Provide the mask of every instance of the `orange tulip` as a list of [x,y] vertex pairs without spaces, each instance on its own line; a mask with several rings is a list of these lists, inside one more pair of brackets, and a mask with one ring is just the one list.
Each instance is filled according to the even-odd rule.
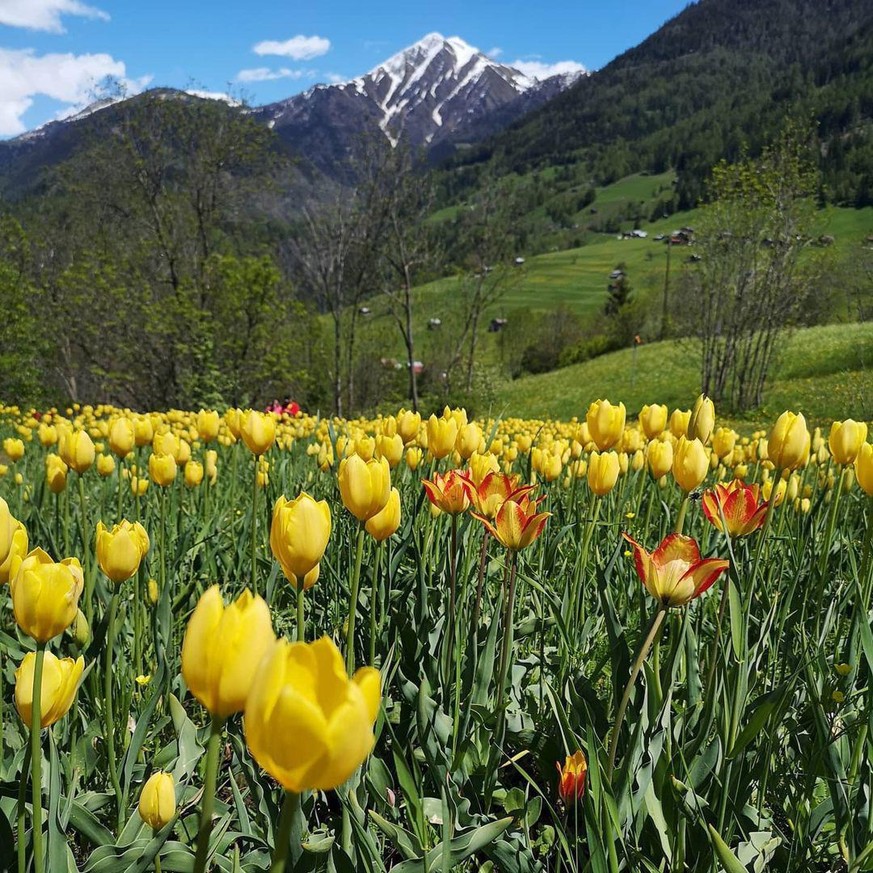
[[518,476],[495,472],[488,473],[478,486],[471,488],[470,495],[475,508],[478,514],[489,519],[494,519],[501,505],[508,499],[519,499],[534,489],[533,485],[520,486]]
[[763,525],[767,514],[767,502],[759,499],[760,490],[758,484],[747,485],[739,479],[735,479],[727,485],[720,483],[703,495],[702,506],[705,516],[716,529],[723,532],[722,514],[730,537],[740,537],[753,533]]
[[729,565],[729,561],[717,559],[702,559],[696,541],[692,538],[676,533],[667,536],[651,554],[627,534],[623,533],[624,538],[633,546],[637,573],[650,594],[666,608],[684,605],[702,594],[712,586],[718,577]]
[[506,548],[512,551],[517,551],[530,545],[540,536],[551,513],[546,512],[538,513],[537,509],[542,498],[535,500],[526,495],[513,496],[502,503],[493,522],[481,514],[473,513],[474,517],[482,521],[491,534]]
[[470,507],[473,488],[472,484],[466,475],[456,470],[452,470],[444,474],[436,472],[432,480],[421,480],[431,503],[443,512],[454,515],[463,513]]
[[573,756],[566,756],[564,766],[556,761],[556,766],[560,779],[558,789],[561,800],[566,804],[578,801],[584,794],[588,767],[586,757],[582,751],[578,750]]

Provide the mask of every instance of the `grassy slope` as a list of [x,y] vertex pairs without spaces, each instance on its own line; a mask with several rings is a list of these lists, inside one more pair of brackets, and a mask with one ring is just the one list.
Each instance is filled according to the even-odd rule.
[[[512,416],[553,417],[567,418],[583,415],[590,401],[603,397],[624,401],[630,414],[635,414],[644,403],[659,402],[686,408],[692,403],[698,389],[697,355],[691,344],[672,342],[647,344],[634,351],[629,349],[606,355],[585,363],[538,376],[525,377],[506,384],[500,392],[499,404]],[[785,408],[801,409],[813,421],[850,417],[870,420],[873,416],[873,323],[816,327],[798,331],[788,338],[770,384],[764,406],[748,420],[753,423],[768,423]]]

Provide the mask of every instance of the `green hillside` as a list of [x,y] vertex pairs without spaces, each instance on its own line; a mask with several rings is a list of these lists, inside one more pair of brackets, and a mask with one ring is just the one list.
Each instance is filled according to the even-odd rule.
[[[646,403],[659,402],[687,408],[699,390],[696,350],[691,342],[669,341],[611,353],[588,362],[541,375],[524,377],[505,384],[499,392],[499,401],[494,411],[516,416],[569,418],[583,415],[590,401],[600,398],[624,401],[630,414],[634,414]],[[813,421],[852,417],[860,421],[873,419],[873,323],[815,327],[797,331],[787,338],[763,406],[745,424],[768,423],[785,408],[800,409]]]

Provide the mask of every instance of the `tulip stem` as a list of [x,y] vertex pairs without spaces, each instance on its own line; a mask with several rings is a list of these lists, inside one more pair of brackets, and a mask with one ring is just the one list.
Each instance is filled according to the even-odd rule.
[[[25,848],[25,841],[26,827],[25,820],[26,800],[27,778],[21,778],[19,787],[17,825],[17,851],[18,873],[26,873],[27,863]],[[22,768],[22,773],[26,773],[30,766],[31,753],[29,745],[25,750]]]
[[104,685],[104,721],[106,732],[106,741],[110,778],[117,802],[118,826],[120,831],[123,824],[124,812],[124,803],[118,775],[114,735],[115,735],[113,693],[113,653],[115,645],[116,635],[117,614],[119,597],[117,589],[112,595],[109,608],[105,650]]
[[84,485],[83,474],[77,474],[80,505],[82,536],[82,544],[84,564],[85,598],[85,614],[90,625],[93,617],[93,591],[95,581],[92,577],[91,568],[90,539],[87,514],[87,505]]
[[611,782],[620,733],[625,713],[635,682],[647,655],[660,629],[667,612],[666,608],[662,606],[655,616],[651,624],[647,635],[638,653],[627,682],[617,711],[610,744],[607,771],[607,777]]
[[252,500],[251,548],[251,583],[253,594],[258,595],[257,584],[257,507],[259,456],[255,453],[254,458]]
[[677,515],[675,530],[676,533],[681,535],[683,532],[685,520],[690,500],[690,494],[685,493]]
[[364,523],[360,522],[358,528],[355,559],[351,583],[349,613],[347,623],[346,650],[346,666],[347,672],[351,677],[355,668],[354,635],[363,551],[365,528]]
[[32,839],[34,866],[34,873],[44,873],[43,839],[42,828],[43,819],[41,789],[42,778],[41,767],[42,760],[41,737],[41,722],[42,712],[41,691],[46,643],[37,642],[33,681],[31,713],[31,731],[30,738],[31,760],[32,815],[33,822]]
[[220,743],[224,722],[223,718],[213,715],[207,748],[206,759],[206,767],[203,790],[200,824],[197,839],[197,846],[193,873],[205,873],[211,832],[217,777]]
[[269,873],[283,873],[288,859],[293,825],[300,808],[300,795],[291,791],[286,791],[280,817],[272,861]]
[[382,560],[382,543],[377,543],[375,549],[375,565],[373,577],[370,602],[369,606],[370,616],[369,665],[375,665],[376,652],[377,620],[376,600],[378,593],[379,578]]
[[505,692],[508,677],[511,673],[511,661],[514,630],[514,605],[516,581],[516,574],[517,552],[508,550],[507,556],[509,561],[509,579],[504,610],[504,633],[500,658],[498,675],[497,704],[497,723],[494,736],[495,746],[498,751],[502,748],[505,723]]
[[302,580],[299,579],[297,593],[297,619],[296,638],[297,642],[305,642],[305,591]]

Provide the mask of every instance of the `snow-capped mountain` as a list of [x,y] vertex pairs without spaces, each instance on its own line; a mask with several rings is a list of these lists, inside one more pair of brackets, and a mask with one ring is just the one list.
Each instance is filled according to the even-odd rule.
[[[395,143],[402,136],[414,147],[432,149],[443,142],[463,140],[465,132],[477,127],[478,138],[505,126],[572,84],[579,75],[561,75],[540,81],[486,56],[457,36],[447,37],[432,32],[415,44],[399,52],[364,75],[343,83],[317,86],[289,99],[262,107],[256,112],[284,139],[323,169],[342,158],[364,131],[379,128]],[[492,116],[501,120],[495,127],[481,123]]]

